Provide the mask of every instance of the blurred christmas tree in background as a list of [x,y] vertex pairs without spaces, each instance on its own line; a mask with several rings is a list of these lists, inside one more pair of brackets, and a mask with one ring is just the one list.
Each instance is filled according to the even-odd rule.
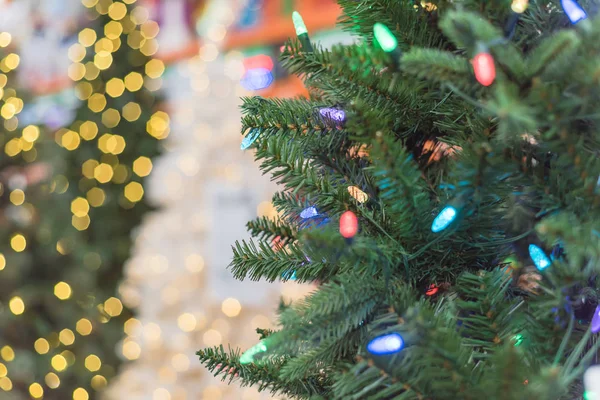
[[257,329],[261,341],[244,353],[219,346],[198,351],[201,362],[218,376],[295,398],[314,399],[576,399],[600,397],[597,368],[600,325],[600,271],[599,196],[600,172],[597,100],[600,90],[600,22],[595,1],[464,0],[460,1],[338,0],[345,14],[340,24],[363,39],[356,44],[325,50],[312,43],[300,14],[293,15],[298,39],[289,42],[281,58],[290,71],[303,77],[311,100],[245,98],[242,149],[254,148],[261,167],[285,188],[272,199],[282,217],[273,221],[263,217],[247,225],[259,242],[236,243],[231,268],[236,278],[321,282],[320,288],[301,302],[280,305],[279,330]]
[[[157,92],[164,67],[161,61],[150,59],[157,50],[155,37],[158,32],[157,24],[148,20],[148,12],[133,1],[82,0],[87,8],[91,27],[80,31],[77,42],[68,51],[73,63],[68,70],[70,78],[77,82],[73,90],[80,101],[70,126],[57,129],[50,120],[24,126],[19,123],[20,112],[27,107],[27,98],[11,85],[10,70],[17,68],[18,56],[4,53],[1,63],[2,103],[0,112],[4,118],[0,139],[4,153],[0,173],[2,188],[0,253],[0,389],[4,390],[3,399],[46,398],[84,400],[95,397],[115,374],[120,361],[116,348],[129,324],[130,312],[123,307],[116,290],[131,244],[131,233],[149,207],[144,200],[143,180],[152,170],[152,158],[159,153],[159,141],[169,135],[169,117],[157,108]],[[135,358],[136,347],[124,342],[118,352],[129,358]],[[0,37],[10,39],[9,33],[1,33]]]

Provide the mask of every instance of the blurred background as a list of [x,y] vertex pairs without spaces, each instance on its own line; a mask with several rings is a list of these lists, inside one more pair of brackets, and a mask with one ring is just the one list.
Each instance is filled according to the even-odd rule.
[[234,281],[227,269],[235,240],[247,239],[246,222],[259,216],[277,216],[270,200],[276,188],[254,163],[252,153],[240,151],[239,97],[251,95],[290,97],[307,95],[300,80],[287,74],[276,60],[286,39],[295,35],[290,13],[300,11],[313,40],[326,47],[353,39],[334,27],[340,11],[334,0],[0,0],[0,177],[0,399],[112,400],[266,399],[272,396],[233,384],[229,386],[203,370],[194,353],[202,347],[220,345],[249,349],[258,339],[255,328],[273,328],[275,310],[281,297],[288,301],[302,297],[312,289],[308,285]]

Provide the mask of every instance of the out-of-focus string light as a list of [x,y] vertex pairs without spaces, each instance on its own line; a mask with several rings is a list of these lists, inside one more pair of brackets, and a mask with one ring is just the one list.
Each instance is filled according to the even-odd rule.
[[582,20],[587,18],[587,14],[583,8],[579,5],[577,1],[573,0],[561,0],[561,5],[565,13],[573,24],[576,24]]
[[397,353],[403,349],[404,345],[404,341],[402,337],[399,333],[392,333],[377,337],[373,339],[368,343],[367,348],[368,352],[374,355],[387,355]]
[[495,64],[494,60],[491,54],[486,50],[482,50],[475,55],[471,61],[476,78],[478,82],[484,86],[490,86],[494,81],[496,77],[496,73]]
[[254,358],[257,354],[262,353],[267,351],[267,345],[266,340],[262,340],[242,354],[239,360],[241,364],[249,364],[255,362]]
[[348,239],[353,237],[357,234],[358,230],[358,219],[356,215],[351,211],[346,211],[341,215],[340,220],[340,227],[339,229],[340,233],[343,237]]

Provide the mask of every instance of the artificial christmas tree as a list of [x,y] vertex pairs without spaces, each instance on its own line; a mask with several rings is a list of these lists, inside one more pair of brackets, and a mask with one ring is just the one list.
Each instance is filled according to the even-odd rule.
[[153,23],[147,20],[144,10],[125,3],[101,0],[83,2],[90,10],[89,15],[95,29],[84,28],[78,36],[79,42],[71,47],[69,55],[73,62],[68,75],[77,82],[75,90],[80,100],[71,125],[56,130],[55,119],[45,120],[38,112],[20,112],[28,109],[28,104],[11,84],[3,88],[4,129],[0,133],[3,151],[0,182],[3,190],[0,230],[0,379],[1,398],[15,400],[34,398],[87,400],[96,398],[115,374],[121,359],[115,351],[131,314],[118,298],[117,285],[131,245],[131,233],[149,207],[145,202],[142,182],[152,169],[151,158],[159,152],[158,140],[167,136],[169,128],[166,113],[155,110],[157,82],[163,65],[149,57],[155,48]]
[[[276,221],[255,221],[248,225],[260,242],[236,243],[231,268],[237,278],[276,280],[320,281],[321,287],[298,304],[281,304],[277,331],[259,330],[260,342],[240,357],[240,351],[218,347],[199,351],[200,360],[215,374],[295,398],[335,399],[578,399],[584,394],[582,376],[598,356],[600,269],[598,123],[595,101],[600,89],[600,26],[594,1],[457,1],[339,0],[345,14],[341,24],[363,38],[361,42],[327,51],[292,40],[281,57],[292,72],[302,75],[310,93],[310,100],[244,99],[243,130],[264,170],[284,187],[272,200],[282,216]],[[277,236],[286,248],[278,251],[268,245]]]

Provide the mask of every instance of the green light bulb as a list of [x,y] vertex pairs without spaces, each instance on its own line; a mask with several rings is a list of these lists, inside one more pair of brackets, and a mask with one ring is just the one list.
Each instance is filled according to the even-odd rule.
[[242,354],[239,360],[241,365],[242,364],[249,364],[254,362],[254,356],[259,353],[261,353],[267,351],[267,347],[265,342],[266,341],[262,340],[261,341],[251,348]]
[[297,36],[308,33],[306,26],[300,14],[296,11],[294,11],[292,15],[292,19],[294,24]]
[[388,27],[381,23],[376,23],[374,26],[374,32],[375,38],[383,50],[387,52],[391,52],[397,48],[398,44],[397,40]]

